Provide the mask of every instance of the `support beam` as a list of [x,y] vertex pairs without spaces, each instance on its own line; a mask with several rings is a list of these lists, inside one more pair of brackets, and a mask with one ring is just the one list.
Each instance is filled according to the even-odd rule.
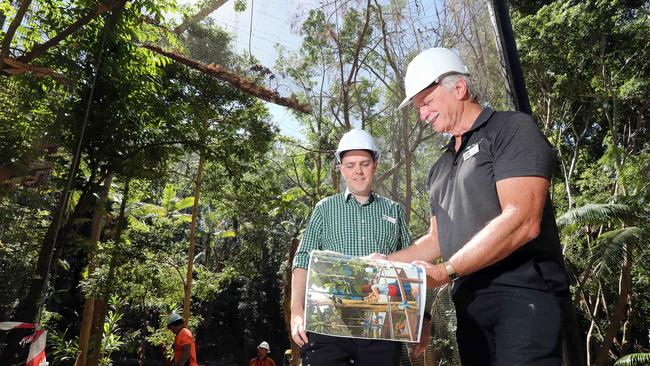
[[506,87],[515,109],[528,114],[532,114],[524,78],[519,58],[515,40],[506,2],[506,0],[490,0],[488,3],[491,8],[492,12],[493,23],[496,29],[497,37],[497,43],[501,56],[501,60],[505,69]]

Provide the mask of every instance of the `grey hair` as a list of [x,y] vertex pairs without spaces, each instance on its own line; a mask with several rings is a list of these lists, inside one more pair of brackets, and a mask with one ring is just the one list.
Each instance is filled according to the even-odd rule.
[[452,74],[443,77],[439,83],[445,87],[447,91],[451,91],[455,86],[458,80],[462,78],[464,80],[467,87],[467,94],[471,102],[479,102],[481,96],[474,84],[468,75],[462,74]]

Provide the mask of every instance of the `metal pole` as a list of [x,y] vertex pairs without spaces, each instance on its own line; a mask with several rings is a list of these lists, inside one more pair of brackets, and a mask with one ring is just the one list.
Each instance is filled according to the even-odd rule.
[[[508,92],[516,110],[529,114],[533,114],[531,108],[515,41],[507,6],[505,0],[491,0],[487,2],[492,9],[492,16],[496,32],[497,41],[505,71],[505,76]],[[562,305],[566,316],[563,322],[563,366],[581,366],[586,365],[581,337],[577,330],[579,326],[575,312],[575,308],[569,297]]]
[[493,19],[497,34],[497,40],[505,70],[506,83],[508,84],[510,93],[515,109],[528,114],[532,114],[524,79],[508,11],[507,5],[505,0],[490,0],[489,2],[493,11]]

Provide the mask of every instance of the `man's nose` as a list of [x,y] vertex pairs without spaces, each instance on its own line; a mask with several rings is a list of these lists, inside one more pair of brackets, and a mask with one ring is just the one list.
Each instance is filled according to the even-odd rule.
[[422,107],[418,108],[418,115],[421,121],[426,121],[426,116],[427,112],[425,107]]

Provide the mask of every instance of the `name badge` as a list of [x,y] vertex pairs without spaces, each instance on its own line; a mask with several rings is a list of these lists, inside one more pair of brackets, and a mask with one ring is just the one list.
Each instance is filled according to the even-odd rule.
[[382,215],[382,219],[391,222],[389,223],[395,224],[397,220],[395,219],[397,218],[390,217],[386,215]]
[[479,152],[479,143],[475,143],[466,149],[466,150],[463,154],[463,160],[465,161],[474,155]]

